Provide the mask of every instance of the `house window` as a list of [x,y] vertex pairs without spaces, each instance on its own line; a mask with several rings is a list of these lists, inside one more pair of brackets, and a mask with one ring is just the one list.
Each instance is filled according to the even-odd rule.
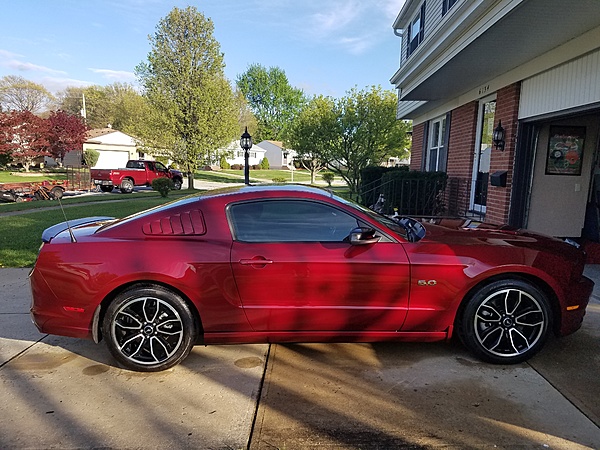
[[411,21],[408,27],[407,34],[408,38],[407,53],[407,57],[411,55],[416,49],[423,40],[424,36],[425,8],[425,2],[423,2],[420,9]]
[[443,3],[443,8],[442,15],[444,15],[459,1],[457,0],[444,0]]
[[446,148],[446,116],[443,116],[434,120],[430,123],[428,140],[426,168],[427,171],[441,171],[445,170]]

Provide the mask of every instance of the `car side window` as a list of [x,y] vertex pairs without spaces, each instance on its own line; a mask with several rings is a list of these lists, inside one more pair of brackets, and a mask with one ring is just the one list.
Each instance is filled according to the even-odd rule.
[[229,215],[235,240],[247,242],[342,242],[358,224],[357,219],[343,211],[325,204],[306,200],[264,200],[264,201],[241,203],[230,206]]

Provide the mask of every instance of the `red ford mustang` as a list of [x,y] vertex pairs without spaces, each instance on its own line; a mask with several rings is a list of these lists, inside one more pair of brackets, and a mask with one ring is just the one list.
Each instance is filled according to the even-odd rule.
[[161,371],[182,362],[195,344],[286,342],[318,342],[431,341],[449,339],[455,330],[465,346],[481,359],[494,363],[518,363],[539,352],[550,332],[565,336],[580,327],[594,282],[583,276],[585,253],[563,241],[526,231],[446,219],[435,223],[385,217],[319,189],[299,186],[253,186],[214,191],[193,196],[120,220],[103,217],[89,218],[56,225],[43,232],[43,244],[30,278],[33,296],[32,317],[40,332],[105,341],[113,356],[125,367],[141,371]]

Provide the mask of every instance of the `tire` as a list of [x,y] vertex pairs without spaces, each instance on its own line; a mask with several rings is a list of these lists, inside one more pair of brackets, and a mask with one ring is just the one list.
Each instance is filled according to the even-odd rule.
[[542,348],[552,327],[551,307],[546,295],[536,287],[521,279],[496,281],[480,289],[469,299],[457,324],[458,333],[464,345],[479,358],[485,361],[497,364],[514,364],[522,362],[532,357]]
[[102,192],[106,192],[109,193],[113,191],[113,186],[111,185],[100,185],[99,187]]
[[123,179],[120,185],[120,191],[125,194],[132,193],[134,188],[134,184],[132,180],[127,178]]
[[174,178],[173,181],[175,191],[176,190],[181,190],[182,186],[182,179],[178,178]]
[[118,295],[108,308],[103,321],[103,334],[109,350],[116,360],[128,369],[144,372],[154,372],[168,369],[180,363],[190,352],[196,341],[198,329],[190,308],[180,296],[162,287],[153,285],[145,285],[131,288]]
[[64,191],[62,188],[58,187],[53,187],[50,191],[54,199],[62,199],[64,192]]

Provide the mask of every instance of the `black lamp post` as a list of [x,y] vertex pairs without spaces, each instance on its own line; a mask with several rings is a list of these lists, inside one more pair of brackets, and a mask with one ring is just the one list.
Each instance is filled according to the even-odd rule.
[[240,142],[240,146],[244,151],[244,162],[245,160],[244,168],[244,172],[245,184],[249,186],[249,151],[252,146],[252,138],[248,131],[246,127],[244,132],[241,137]]
[[505,143],[505,131],[504,129],[501,125],[501,121],[499,121],[498,126],[494,129],[492,137],[492,140],[494,144],[496,149],[503,151],[504,151]]

